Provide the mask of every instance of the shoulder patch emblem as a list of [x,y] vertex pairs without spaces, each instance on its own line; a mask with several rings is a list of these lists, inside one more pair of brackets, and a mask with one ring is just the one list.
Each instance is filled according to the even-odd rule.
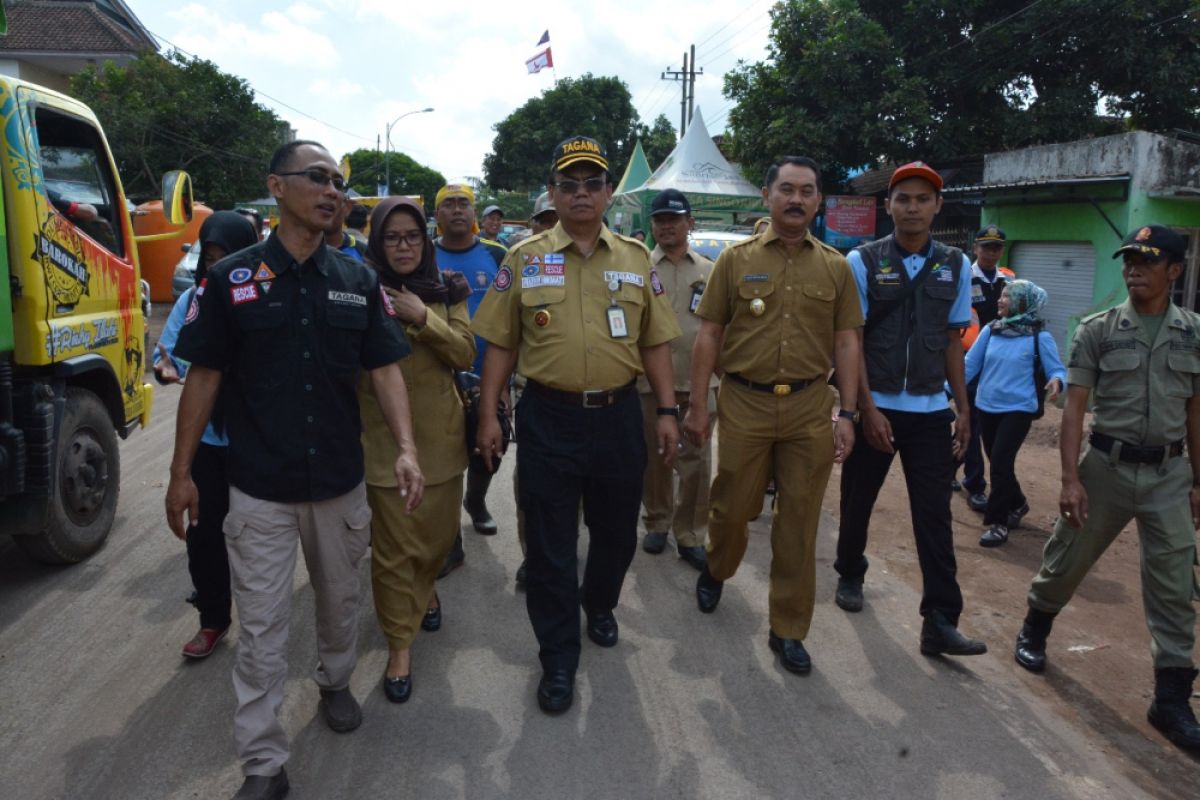
[[380,289],[381,300],[385,312],[388,316],[395,317],[397,316],[394,306],[384,287],[382,285],[378,288]]
[[245,267],[239,267],[232,270],[229,274],[229,280],[231,284],[241,284],[245,283],[251,279],[252,273],[250,269]]
[[493,283],[493,288],[497,291],[504,291],[510,288],[512,281],[512,274],[508,267],[504,266],[497,273]]
[[656,297],[665,294],[665,288],[661,281],[658,273],[656,269],[652,267],[650,273],[650,282],[653,293]]
[[273,280],[276,276],[266,263],[262,262],[254,275],[254,280],[260,282]]

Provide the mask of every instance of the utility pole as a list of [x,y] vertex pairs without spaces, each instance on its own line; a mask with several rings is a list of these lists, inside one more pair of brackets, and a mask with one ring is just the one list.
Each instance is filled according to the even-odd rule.
[[695,46],[691,45],[690,54],[686,51],[682,57],[683,68],[677,71],[667,68],[660,77],[664,80],[680,81],[681,85],[681,111],[680,138],[682,138],[693,116],[694,108],[694,92],[695,78],[697,74],[703,74],[702,68],[698,73],[695,67]]

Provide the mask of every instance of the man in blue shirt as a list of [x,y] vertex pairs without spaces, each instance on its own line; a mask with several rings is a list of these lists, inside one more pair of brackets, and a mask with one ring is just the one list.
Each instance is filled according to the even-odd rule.
[[360,263],[364,262],[366,251],[366,240],[358,238],[345,229],[345,222],[354,205],[347,195],[341,194],[334,213],[329,225],[326,229],[325,241],[328,246],[351,257]]
[[[467,301],[472,318],[493,281],[507,251],[500,243],[480,239],[473,191],[468,185],[451,183],[439,190],[434,201],[438,236],[435,242],[438,267],[442,270],[455,270],[465,275],[473,290]],[[478,456],[469,461],[463,505],[471,517],[474,529],[480,534],[494,535],[498,527],[486,507],[485,498],[492,477]],[[438,577],[444,576],[464,562],[465,558],[460,534]],[[477,356],[471,371],[480,375],[487,342],[476,335]]]
[[[931,224],[943,205],[941,175],[921,161],[899,166],[890,179],[886,208],[895,223],[895,233],[853,250],[847,257],[859,291],[865,321],[858,397],[861,419],[855,446],[843,468],[841,479],[841,515],[836,566],[839,576],[836,603],[848,612],[862,610],[867,531],[873,507],[895,455],[899,451],[909,494],[912,522],[923,579],[921,650],[922,654],[974,655],[986,652],[986,644],[966,638],[956,629],[963,601],[957,582],[950,513],[951,485],[956,462],[966,451],[970,426],[960,330],[970,325],[970,263],[961,251],[932,240]],[[943,386],[948,380],[959,415],[949,409]]]

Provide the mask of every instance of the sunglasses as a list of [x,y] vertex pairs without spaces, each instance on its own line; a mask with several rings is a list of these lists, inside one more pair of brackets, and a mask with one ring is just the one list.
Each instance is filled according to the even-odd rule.
[[416,248],[423,244],[424,236],[420,231],[411,231],[405,234],[389,233],[382,235],[382,240],[385,246],[393,248],[398,247],[402,241],[411,248]]
[[332,184],[335,190],[344,193],[348,186],[340,175],[326,173],[325,171],[315,168],[310,168],[305,170],[284,172],[276,173],[280,176],[305,176],[313,183],[322,187]]
[[588,193],[599,193],[607,184],[607,179],[602,176],[594,176],[582,181],[568,179],[555,182],[552,185],[558,190],[571,195],[576,194],[581,186],[587,189]]

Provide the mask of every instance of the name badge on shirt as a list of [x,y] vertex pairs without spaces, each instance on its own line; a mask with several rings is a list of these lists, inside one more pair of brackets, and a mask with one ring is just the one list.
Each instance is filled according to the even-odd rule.
[[877,272],[875,275],[875,279],[876,283],[881,285],[888,284],[898,284],[901,282],[901,278],[898,273],[890,272],[889,273]]
[[604,271],[603,276],[605,283],[610,283],[615,280],[623,284],[628,284],[640,287],[645,285],[643,276],[639,274],[631,272],[611,271]]
[[628,336],[627,322],[624,309],[616,305],[610,305],[607,309],[607,316],[610,334],[614,338],[624,338]]
[[942,269],[934,272],[936,279],[941,282],[953,282],[954,276],[952,272],[948,269]]

